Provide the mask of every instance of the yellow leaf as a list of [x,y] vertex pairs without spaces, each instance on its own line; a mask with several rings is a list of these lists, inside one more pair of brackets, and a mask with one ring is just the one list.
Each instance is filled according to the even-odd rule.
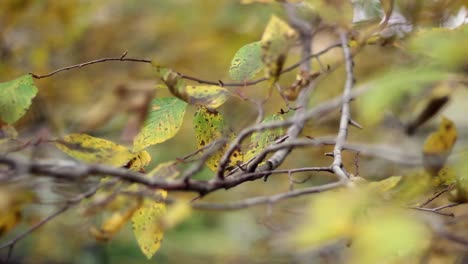
[[288,24],[276,16],[273,15],[270,19],[268,23],[262,36],[261,43],[263,54],[262,59],[267,68],[267,76],[277,79],[281,71],[283,66],[286,59],[286,56],[289,50],[294,43],[297,37],[297,34],[295,30],[291,28]]
[[380,181],[374,182],[369,183],[368,187],[373,191],[377,192],[379,194],[383,194],[395,188],[400,182],[402,178],[401,176],[392,176]]
[[438,130],[430,134],[427,138],[424,144],[423,149],[423,163],[426,170],[433,175],[437,175],[439,171],[443,168],[448,157],[452,150],[457,138],[457,130],[455,125],[452,121],[447,118],[443,117]]
[[95,238],[96,240],[101,241],[107,241],[111,239],[129,220],[133,216],[139,206],[139,202],[137,205],[130,208],[123,212],[115,212],[108,218],[103,222],[102,226],[98,229],[94,227],[91,227],[90,232]]
[[125,147],[107,140],[90,136],[86,134],[71,134],[59,139],[55,140],[55,146],[70,156],[78,160],[88,163],[96,163],[117,166],[123,166],[136,156]]
[[180,175],[180,172],[176,166],[176,162],[172,161],[168,161],[170,162],[161,163],[147,174],[152,177],[153,177],[166,180],[172,180],[176,178],[176,177]]
[[7,233],[11,230],[20,222],[21,218],[21,211],[24,206],[35,199],[34,194],[29,191],[17,186],[13,186],[9,184],[5,184],[0,187],[0,237]]
[[161,219],[166,212],[166,207],[164,203],[157,203],[153,201],[149,200],[145,200],[142,207],[137,210],[132,218],[133,231],[139,246],[144,255],[149,259],[153,256],[160,247],[164,235],[164,231],[163,227],[161,223]]
[[202,105],[210,109],[215,109],[225,103],[228,98],[228,92],[226,88],[221,87],[213,85],[207,86],[187,86],[185,91],[186,93],[186,100],[189,104],[198,105]]
[[167,212],[162,219],[161,223],[165,229],[170,229],[174,227],[189,217],[192,213],[192,208],[189,203],[183,202],[178,202],[168,208]]

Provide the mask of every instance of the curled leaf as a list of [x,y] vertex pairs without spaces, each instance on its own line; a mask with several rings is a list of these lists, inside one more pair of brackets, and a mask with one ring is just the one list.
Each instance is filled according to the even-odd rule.
[[455,143],[457,138],[457,130],[455,125],[452,121],[447,118],[443,117],[439,126],[438,130],[430,134],[427,138],[424,144],[423,149],[423,163],[426,170],[432,174],[436,175],[444,166],[447,159],[450,154]]

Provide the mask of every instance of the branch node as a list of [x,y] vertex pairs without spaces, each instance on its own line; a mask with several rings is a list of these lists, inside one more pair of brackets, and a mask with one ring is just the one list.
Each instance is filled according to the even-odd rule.
[[126,56],[128,54],[128,50],[126,50],[122,55],[120,58],[120,60],[123,60]]
[[363,129],[363,126],[361,125],[356,121],[352,119],[349,119],[349,124],[360,129]]

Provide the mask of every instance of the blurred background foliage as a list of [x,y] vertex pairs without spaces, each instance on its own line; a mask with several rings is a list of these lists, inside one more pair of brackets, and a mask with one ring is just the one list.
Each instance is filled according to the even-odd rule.
[[[205,79],[227,81],[230,62],[237,50],[244,45],[259,40],[271,14],[284,15],[280,3],[241,4],[239,0],[173,0],[169,1],[85,0],[52,1],[44,0],[0,0],[0,82],[8,81],[27,72],[42,74],[66,66],[104,57],[118,57],[128,49],[128,57],[152,59],[179,72]],[[423,28],[429,26],[439,26],[449,16],[457,13],[464,1],[453,1],[453,5],[444,5],[445,1],[400,1],[403,15],[422,29],[409,37],[384,45],[367,45],[355,58],[357,84],[378,87],[353,103],[353,116],[366,127],[360,131],[350,128],[349,141],[393,145],[409,153],[420,154],[425,137],[438,126],[439,118],[433,118],[410,136],[405,130],[433,97],[450,95],[450,101],[438,115],[448,116],[457,126],[459,137],[454,153],[466,152],[468,120],[465,115],[468,90],[462,88],[466,83],[467,59],[467,26],[451,33]],[[158,81],[149,65],[127,62],[108,62],[66,72],[34,82],[40,89],[28,114],[14,125],[22,137],[41,136],[52,138],[74,132],[84,132],[128,145],[139,126],[139,107],[148,95],[169,96],[169,91],[154,88]],[[151,261],[155,263],[288,263],[292,261],[333,263],[338,260],[325,249],[301,260],[302,255],[284,245],[283,234],[296,226],[308,214],[306,205],[310,199],[305,197],[278,204],[273,207],[263,206],[232,212],[211,212],[195,211],[188,220],[166,233],[161,248]],[[21,263],[140,263],[147,261],[136,244],[129,225],[107,244],[95,242],[87,232],[92,219],[83,219],[78,212],[71,211],[39,230],[15,247],[13,261]],[[237,132],[257,119],[256,106],[235,94],[241,94],[254,99],[264,98],[268,92],[267,84],[252,87],[232,88],[233,97],[220,109],[230,126]],[[189,108],[181,131],[173,138],[148,150],[152,157],[151,168],[160,163],[182,157],[196,148],[192,119],[195,108]],[[273,177],[266,183],[259,181],[242,185],[228,191],[218,191],[206,197],[206,201],[231,201],[254,196],[275,194],[290,189],[287,175]],[[359,174],[369,180],[407,173],[411,169],[373,158],[361,157]],[[341,94],[345,80],[344,67],[339,67],[320,83],[311,99],[311,106]],[[297,149],[282,167],[329,166],[330,159],[322,156],[332,147]],[[352,8],[341,1],[316,1],[320,12],[327,21],[351,26]],[[303,134],[309,136],[335,135],[338,126],[339,110],[334,114],[310,122]],[[21,230],[52,210],[47,205],[36,205],[29,207]],[[342,50],[334,49],[313,62],[313,69],[319,70],[321,65],[333,65],[341,60]],[[313,50],[319,51],[338,41],[335,35],[325,29],[314,39]],[[267,116],[288,109],[285,103],[275,91],[264,107]],[[302,173],[294,176],[298,179],[312,177],[303,187],[333,180],[331,175],[323,173]],[[453,261],[461,249],[438,244],[440,262]],[[37,156],[64,156],[47,143],[30,150]],[[401,223],[403,232],[415,223],[397,217],[387,221],[392,227]],[[354,168],[355,154],[344,152],[345,168]],[[281,84],[288,85],[294,81],[295,74],[282,75]],[[293,50],[286,65],[298,62],[299,54]],[[208,180],[213,174],[205,170],[195,178]],[[177,197],[194,198],[192,194],[173,194]],[[369,246],[364,239],[357,242],[361,247]],[[428,235],[421,230],[422,240]]]

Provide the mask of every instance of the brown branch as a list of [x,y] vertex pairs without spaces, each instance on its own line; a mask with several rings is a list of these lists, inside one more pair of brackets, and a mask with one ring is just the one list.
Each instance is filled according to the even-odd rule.
[[443,194],[451,190],[455,185],[453,183],[446,188],[441,191],[436,193],[422,204],[421,203],[420,207],[424,207],[439,197]]
[[[40,74],[30,73],[32,77],[36,79],[40,79],[50,77],[58,73],[99,63],[107,62],[111,61],[132,62],[152,64],[152,61],[148,59],[130,58],[126,58],[128,51],[126,51],[122,56],[116,57],[102,58],[78,64],[57,69],[49,73],[41,75]],[[184,74],[180,73],[179,74],[180,77],[189,80],[194,81],[201,84],[207,84],[220,86],[233,87],[241,87],[254,85],[265,81],[269,79],[264,77],[251,81],[247,82],[235,83],[226,83],[220,80],[216,81],[205,80]],[[283,74],[291,71],[298,67],[303,63],[313,58],[318,57],[332,49],[340,46],[340,43],[331,45],[319,52],[312,54],[298,62],[282,70],[280,74]]]

